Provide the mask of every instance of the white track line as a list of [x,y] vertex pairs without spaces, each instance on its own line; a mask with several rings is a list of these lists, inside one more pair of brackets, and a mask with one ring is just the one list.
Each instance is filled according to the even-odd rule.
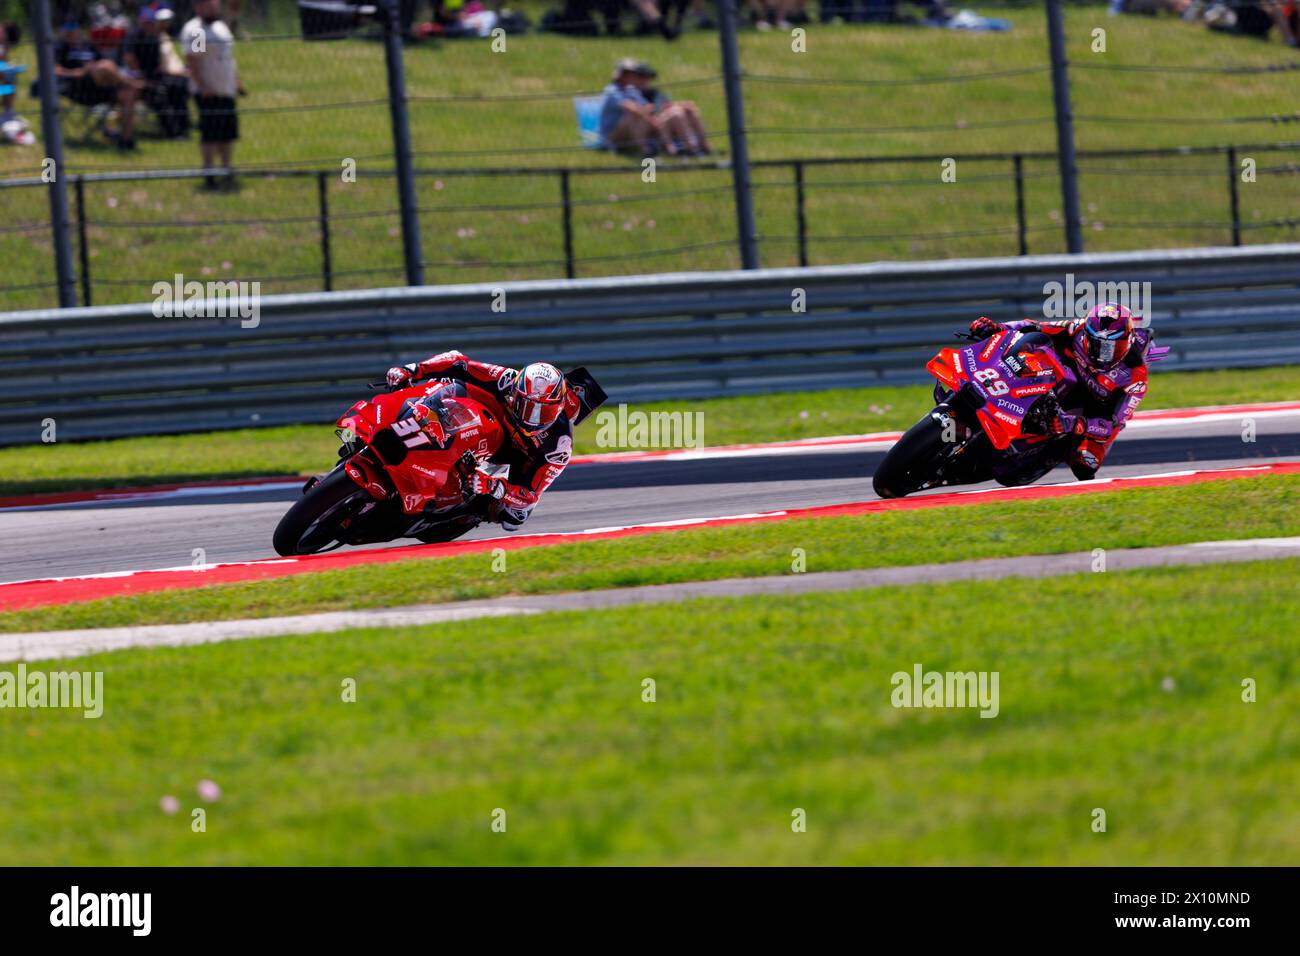
[[[607,534],[611,532],[706,525],[715,522],[745,522],[788,517],[791,510],[776,509],[771,511],[702,516],[564,531],[539,532],[532,534],[505,533],[475,540],[476,544],[500,540],[521,541],[532,539],[573,538],[576,542],[586,536]],[[238,566],[301,563],[303,558],[268,558],[144,569],[130,569],[0,582],[0,589],[26,584],[128,577],[158,573],[191,572],[199,575],[218,568]],[[1127,482],[1192,476],[1206,472],[1268,472],[1269,462],[1239,466],[1178,469],[1173,471],[1099,477],[1092,480],[1078,494],[1091,493],[1113,484],[1123,485]],[[994,485],[974,488],[948,487],[933,489],[916,496],[957,495],[965,497],[1003,494],[1016,490]],[[1044,481],[1033,487],[1077,484],[1069,476]],[[412,559],[420,558],[419,545],[395,543],[390,550],[404,548],[410,550]],[[838,502],[824,506],[814,506],[809,509],[815,511],[820,507],[849,506],[866,502]],[[795,508],[796,513],[806,509]]]
[[[131,648],[188,646],[237,640],[371,628],[399,628],[491,617],[538,614],[550,611],[577,611],[708,598],[795,594],[921,583],[1094,573],[1095,556],[1091,551],[1068,554],[1023,556],[897,567],[718,580],[397,608],[323,613],[286,617],[0,635],[0,662],[29,661],[77,657]],[[1300,536],[1202,542],[1153,548],[1108,550],[1105,555],[1108,572],[1144,567],[1248,561],[1300,557]]]

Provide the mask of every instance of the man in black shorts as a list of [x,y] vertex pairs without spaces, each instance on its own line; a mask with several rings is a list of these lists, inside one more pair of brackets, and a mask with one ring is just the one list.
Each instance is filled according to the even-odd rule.
[[197,0],[194,6],[196,16],[184,25],[180,37],[180,44],[189,69],[199,115],[200,145],[203,167],[206,172],[205,185],[209,188],[217,188],[216,168],[229,173],[232,167],[233,146],[239,135],[236,97],[242,93],[233,54],[234,39],[232,31],[220,18],[220,0]]

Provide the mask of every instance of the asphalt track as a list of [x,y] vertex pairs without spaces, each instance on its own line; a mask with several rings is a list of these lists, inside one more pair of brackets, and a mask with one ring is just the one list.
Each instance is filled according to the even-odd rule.
[[[0,511],[0,582],[176,567],[192,564],[198,548],[207,564],[273,557],[270,538],[277,521],[298,493],[294,487],[270,486],[263,488],[207,489],[139,500],[84,502],[10,508]],[[562,532],[842,503],[874,498],[869,477],[886,450],[879,445],[748,452],[742,457],[708,455],[571,465],[544,499],[525,528],[529,533]],[[1255,416],[1255,441],[1243,442],[1241,414],[1135,423],[1117,439],[1103,474],[1110,476],[1160,474],[1194,463],[1227,467],[1258,462],[1300,459],[1300,408]],[[1061,468],[1041,483],[1073,482],[1069,472]],[[501,529],[490,527],[475,531],[469,538],[498,537]]]

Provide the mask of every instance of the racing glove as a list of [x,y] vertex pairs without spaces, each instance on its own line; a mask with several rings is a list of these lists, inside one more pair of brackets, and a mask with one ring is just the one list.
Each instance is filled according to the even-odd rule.
[[393,367],[388,370],[386,374],[386,380],[389,386],[394,388],[405,385],[414,378],[417,370],[417,365],[413,362],[406,365]]
[[982,316],[971,323],[970,328],[970,332],[973,337],[979,340],[984,340],[994,335],[1003,328],[1000,324],[986,317]]
[[499,500],[504,496],[506,490],[504,481],[476,470],[469,477],[466,484],[465,493],[467,498],[477,497],[481,495],[486,495]]
[[1084,434],[1086,429],[1086,421],[1082,416],[1078,416],[1063,411],[1058,408],[1048,422],[1050,432],[1055,435],[1073,433],[1080,436]]

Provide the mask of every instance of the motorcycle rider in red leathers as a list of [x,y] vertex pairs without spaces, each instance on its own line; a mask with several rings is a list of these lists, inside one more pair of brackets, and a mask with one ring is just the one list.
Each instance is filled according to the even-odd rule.
[[1139,328],[1129,308],[1113,303],[1103,303],[1093,308],[1085,318],[1060,321],[1019,320],[1002,324],[982,316],[970,325],[971,335],[982,341],[1002,330],[1040,331],[1051,338],[1054,350],[1075,378],[1056,394],[1062,408],[1050,425],[1055,434],[1074,433],[1081,440],[1067,461],[1077,480],[1089,480],[1095,476],[1113,442],[1141,402],[1147,390],[1147,361],[1153,340],[1147,328]]
[[495,477],[480,467],[471,478],[470,496],[486,496],[486,518],[513,532],[525,521],[543,493],[563,471],[572,453],[572,419],[579,413],[579,397],[569,388],[564,376],[555,366],[545,363],[532,363],[519,370],[472,360],[457,350],[441,353],[423,361],[389,369],[386,378],[390,387],[405,387],[415,379],[442,378],[459,383],[453,388],[464,388],[464,394],[487,407],[501,421],[508,440],[488,458],[488,463],[506,469],[506,478]]

